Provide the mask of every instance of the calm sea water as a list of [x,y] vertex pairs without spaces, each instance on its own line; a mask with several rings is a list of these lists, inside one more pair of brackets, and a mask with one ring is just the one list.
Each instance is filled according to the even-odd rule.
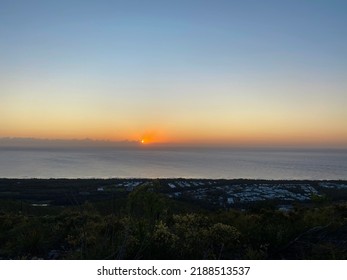
[[0,178],[90,178],[94,177],[105,178],[115,177],[132,178],[163,178],[167,177],[206,178],[294,179],[347,179],[347,150],[301,150],[211,149],[119,149],[86,150],[77,150],[9,149],[0,149]]

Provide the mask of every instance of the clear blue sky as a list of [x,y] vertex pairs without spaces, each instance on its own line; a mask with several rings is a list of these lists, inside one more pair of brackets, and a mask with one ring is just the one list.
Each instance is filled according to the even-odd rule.
[[296,143],[307,142],[347,144],[347,1],[307,1],[250,1],[244,0],[186,1],[102,1],[0,1],[0,136],[68,138],[126,139],[133,140],[146,138],[150,141],[255,142],[271,142]]

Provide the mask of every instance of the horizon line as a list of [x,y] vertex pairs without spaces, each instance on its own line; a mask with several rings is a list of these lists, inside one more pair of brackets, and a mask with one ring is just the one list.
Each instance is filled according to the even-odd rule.
[[131,140],[127,139],[121,140],[101,139],[81,138],[73,138],[69,139],[59,138],[46,138],[24,137],[0,137],[0,148],[78,148],[98,148],[127,147],[158,148],[250,148],[248,149],[257,148],[274,148],[291,149],[289,148],[298,149],[347,149],[347,144],[315,143],[272,143],[256,142],[252,143],[248,142],[241,143],[223,142],[177,142],[148,142],[144,143],[140,140]]

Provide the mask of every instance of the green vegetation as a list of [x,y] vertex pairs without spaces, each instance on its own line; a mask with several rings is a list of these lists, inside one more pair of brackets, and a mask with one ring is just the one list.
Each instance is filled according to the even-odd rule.
[[319,198],[312,204],[308,206],[296,204],[291,211],[285,212],[279,211],[271,205],[258,205],[246,211],[234,209],[213,209],[188,203],[184,201],[171,199],[160,192],[161,188],[160,181],[147,181],[131,192],[115,192],[102,199],[76,201],[70,196],[71,203],[64,205],[51,205],[47,207],[35,207],[27,200],[1,199],[0,204],[0,258],[5,259],[141,259],[347,259],[347,206],[345,202],[334,203]]

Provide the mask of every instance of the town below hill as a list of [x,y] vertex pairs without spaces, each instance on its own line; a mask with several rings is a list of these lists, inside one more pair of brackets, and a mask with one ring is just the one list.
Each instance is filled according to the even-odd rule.
[[111,199],[117,197],[125,197],[130,193],[142,186],[154,183],[156,186],[155,191],[175,200],[181,200],[211,208],[235,208],[242,209],[261,204],[271,204],[284,211],[292,209],[294,203],[309,204],[313,202],[326,201],[334,202],[347,201],[347,181],[342,180],[338,181],[284,180],[258,180],[236,179],[227,180],[221,179],[186,179],[181,178],[177,179],[61,179],[0,179],[0,199],[14,199],[29,203],[33,206],[40,207],[46,207],[52,205],[74,205],[83,203],[87,201],[97,201]]
[[180,179],[0,179],[0,252],[0,259],[164,259],[347,259],[347,181],[295,181],[243,180]]

